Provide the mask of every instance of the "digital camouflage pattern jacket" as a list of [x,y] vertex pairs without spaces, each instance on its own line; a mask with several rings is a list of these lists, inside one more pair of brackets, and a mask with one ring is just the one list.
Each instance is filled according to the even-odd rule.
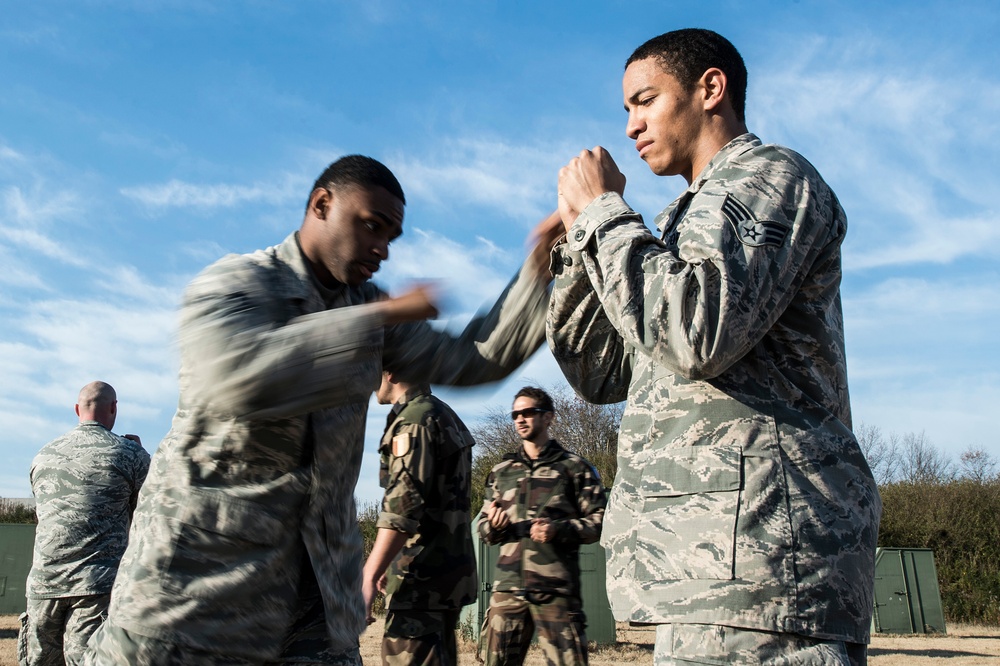
[[387,572],[387,608],[392,609],[456,610],[476,600],[477,576],[470,521],[470,479],[474,439],[466,426],[450,407],[431,393],[428,386],[410,389],[393,407],[380,446],[380,483],[386,492],[376,527],[397,530],[411,535]]
[[685,191],[656,221],[663,238],[655,238],[617,193],[604,193],[582,212],[553,256],[557,274],[548,315],[548,342],[569,383],[588,401],[607,403],[628,399],[620,430],[617,473],[603,538],[608,555],[608,592],[618,620],[719,624],[867,643],[873,606],[874,553],[882,502],[851,427],[840,293],[841,247],[848,223],[836,197],[812,166],[798,154],[745,133],[722,148]]
[[126,545],[132,512],[149,467],[150,457],[140,444],[115,434],[96,421],[82,421],[75,428],[44,446],[33,460],[30,475],[38,519],[32,565],[27,581],[26,597],[37,599],[106,594],[110,592]]
[[[508,455],[492,469],[487,479],[484,506],[478,522],[479,535],[487,543],[501,545],[493,586],[493,592],[531,593],[537,592],[580,597],[579,546],[600,540],[606,504],[605,490],[594,467],[580,455],[566,451],[556,440],[551,440],[534,461],[529,458],[522,448]],[[548,518],[557,529],[554,541],[543,543],[532,540],[528,533],[535,518]],[[504,530],[494,530],[486,519],[486,510],[496,500],[512,521]]]
[[354,650],[366,625],[361,593],[362,546],[353,496],[363,455],[364,431],[370,396],[380,383],[383,368],[399,373],[406,380],[465,385],[498,380],[517,368],[543,342],[547,286],[526,271],[518,274],[490,312],[474,318],[459,335],[435,330],[426,322],[386,326],[372,304],[386,296],[374,283],[326,289],[314,277],[293,233],[280,245],[246,255],[228,255],[205,270],[186,288],[180,315],[180,399],[172,426],[153,458],[149,477],[141,493],[128,546],[112,594],[109,622],[131,632],[230,657],[262,661],[276,658],[296,615],[300,573],[311,566],[321,591],[331,652]]

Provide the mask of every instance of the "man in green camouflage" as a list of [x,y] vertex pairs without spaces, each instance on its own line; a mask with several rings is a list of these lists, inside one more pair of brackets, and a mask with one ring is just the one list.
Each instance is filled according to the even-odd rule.
[[583,152],[559,172],[560,211],[568,241],[555,249],[553,265],[559,267],[548,316],[549,345],[572,386],[587,400],[605,403],[629,399],[621,424],[617,475],[602,543],[608,552],[608,591],[617,620],[658,624],[654,663],[745,663],[864,664],[873,604],[874,552],[882,503],[868,466],[852,432],[839,287],[846,218],[833,192],[807,160],[787,148],[762,144],[745,126],[746,69],[735,47],[715,32],[693,29],[665,33],[640,46],[627,61],[623,82],[628,135],[654,174],[683,176],[689,186],[656,220],[658,239],[622,198],[626,179],[601,147]]
[[474,439],[464,423],[447,404],[431,394],[430,386],[400,381],[393,372],[384,372],[382,384],[376,394],[379,404],[393,404],[380,445],[380,484],[385,490],[376,540],[363,572],[362,586],[369,622],[376,588],[385,593],[387,610],[382,648],[382,664],[397,666],[414,664],[448,666],[457,665],[456,631],[460,609],[476,600],[477,575],[470,525],[470,477]]
[[605,491],[595,468],[581,456],[567,451],[548,434],[554,418],[553,399],[541,388],[524,387],[515,395],[511,415],[522,446],[494,467],[487,478],[484,508],[477,523],[480,536],[486,543],[501,544],[488,614],[484,624],[481,645],[485,644],[487,666],[518,665],[523,662],[535,630],[548,664],[568,665],[588,663],[586,624],[580,595],[579,546],[599,540],[606,503]]
[[388,168],[372,158],[352,154],[331,164],[311,187],[301,228],[276,246],[246,255],[227,255],[201,273],[186,289],[180,314],[180,399],[171,429],[160,444],[137,507],[130,542],[116,580],[108,620],[90,641],[89,664],[360,664],[359,636],[366,626],[361,586],[362,548],[354,496],[362,455],[368,402],[386,368],[411,381],[466,385],[498,380],[522,364],[543,341],[549,277],[546,270],[555,215],[539,227],[540,242],[489,313],[475,317],[459,335],[433,329],[426,319],[436,314],[432,289],[420,286],[393,298],[369,282],[402,232],[405,201],[401,186]]
[[30,477],[38,518],[32,564],[26,584],[27,609],[19,638],[19,660],[22,666],[81,665],[87,642],[106,616],[113,583],[127,542],[130,519],[151,460],[137,435],[118,436],[112,432],[117,416],[116,391],[106,382],[94,381],[81,388],[75,408],[79,423],[75,428],[44,446],[33,460]]

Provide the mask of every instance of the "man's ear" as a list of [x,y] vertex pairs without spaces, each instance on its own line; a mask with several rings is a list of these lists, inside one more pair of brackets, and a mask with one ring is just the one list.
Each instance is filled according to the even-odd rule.
[[701,90],[703,95],[703,102],[705,110],[717,110],[722,102],[726,99],[728,91],[728,80],[726,74],[719,68],[712,67],[706,70],[699,81],[699,90]]
[[80,415],[80,411],[79,404],[75,404],[74,408],[77,416],[78,418]]
[[325,220],[332,204],[333,200],[333,194],[326,188],[322,187],[318,187],[310,194],[309,205],[309,210],[317,219]]

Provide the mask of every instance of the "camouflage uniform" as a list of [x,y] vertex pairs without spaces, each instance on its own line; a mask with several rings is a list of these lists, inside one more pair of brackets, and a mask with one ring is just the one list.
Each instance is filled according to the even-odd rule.
[[[386,326],[373,304],[386,296],[372,283],[327,289],[314,278],[294,233],[277,246],[248,255],[224,257],[197,277],[186,290],[180,317],[180,400],[172,427],[154,456],[150,476],[140,496],[132,536],[115,583],[109,619],[91,643],[94,663],[127,663],[141,653],[155,663],[257,663],[317,658],[321,649],[330,661],[358,660],[358,637],[366,626],[361,592],[362,548],[353,494],[360,468],[369,399],[384,368],[442,384],[472,384],[500,379],[522,363],[544,340],[545,285],[527,273],[517,276],[490,314],[474,319],[459,337],[438,331],[425,322]],[[303,608],[316,606],[319,619],[300,615]]]
[[549,343],[570,384],[586,399],[597,402],[629,401],[621,423],[617,475],[603,541],[608,553],[608,590],[617,619],[641,622],[712,624],[867,644],[873,604],[874,553],[881,503],[872,475],[852,433],[839,290],[846,219],[834,194],[807,160],[785,148],[765,145],[748,133],[724,146],[683,194],[655,219],[663,240],[654,238],[618,194],[604,193],[584,210],[552,257],[557,274],[548,317]]
[[[496,568],[493,592],[481,642],[486,644],[486,664],[522,664],[535,627],[549,663],[562,664],[588,663],[584,615],[580,598],[579,545],[596,542],[600,538],[606,502],[605,491],[596,470],[583,458],[562,448],[554,439],[550,441],[535,460],[530,459],[522,448],[508,455],[492,469],[486,483],[486,498],[478,526],[480,537],[489,544],[502,544]],[[532,522],[538,518],[548,518],[556,529],[555,537],[547,543],[535,542],[529,535]],[[495,500],[510,518],[510,524],[502,530],[495,530],[486,518],[486,511]]]
[[24,661],[30,666],[64,663],[74,665],[81,663],[87,641],[105,617],[112,587],[127,540],[130,518],[149,467],[150,456],[140,444],[115,434],[96,421],[83,420],[72,430],[43,447],[33,461],[30,474],[38,519],[32,565],[26,584],[28,609],[20,640]]
[[393,406],[380,447],[380,484],[386,491],[377,526],[411,535],[387,572],[387,615],[382,650],[383,664],[457,664],[455,633],[460,609],[476,600],[477,574],[470,525],[470,485],[473,437],[465,425],[449,406],[431,394],[427,386],[412,388]]

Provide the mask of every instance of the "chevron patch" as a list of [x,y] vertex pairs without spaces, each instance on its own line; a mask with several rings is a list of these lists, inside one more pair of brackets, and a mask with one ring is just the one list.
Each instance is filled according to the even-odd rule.
[[732,225],[742,243],[752,247],[760,247],[765,245],[782,246],[788,234],[788,228],[778,222],[757,220],[751,210],[728,193],[722,207],[722,214]]

